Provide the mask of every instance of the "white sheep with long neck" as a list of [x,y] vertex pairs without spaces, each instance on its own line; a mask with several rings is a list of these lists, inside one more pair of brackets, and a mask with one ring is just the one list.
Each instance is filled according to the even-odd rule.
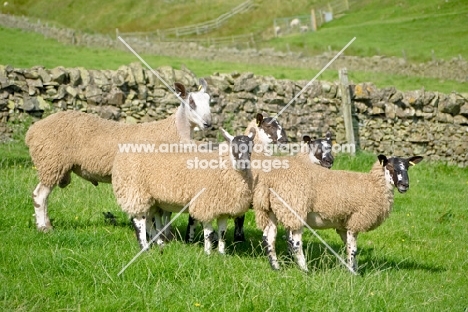
[[127,124],[103,119],[99,117],[77,111],[64,111],[53,114],[33,124],[26,133],[25,141],[28,147],[33,162],[38,172],[39,182],[33,193],[36,224],[38,230],[46,231],[52,228],[48,214],[47,201],[49,195],[55,186],[66,187],[70,182],[72,172],[96,185],[100,182],[111,183],[111,176],[112,164],[120,144],[131,144],[135,142],[162,140],[174,142],[190,141],[195,127],[202,129],[211,127],[210,96],[206,93],[207,85],[205,79],[200,79],[200,89],[196,92],[187,92],[185,86],[179,83],[175,83],[175,88],[180,97],[184,99],[174,114],[163,120],[138,124]]
[[328,170],[319,166],[311,165],[309,161],[291,161],[288,169],[275,170],[268,173],[254,170],[254,175],[259,175],[259,182],[255,188],[253,200],[257,226],[262,229],[264,245],[272,268],[279,269],[275,248],[275,244],[278,222],[282,223],[287,229],[291,230],[288,239],[289,248],[301,269],[307,272],[307,267],[302,248],[302,241],[303,221],[313,228],[321,229],[330,228],[335,228],[346,245],[348,264],[352,271],[357,271],[356,255],[357,251],[357,237],[359,233],[375,229],[388,217],[393,205],[393,191],[395,187],[402,193],[406,192],[409,187],[408,169],[422,160],[422,156],[415,156],[408,158],[394,157],[388,158],[383,155],[379,155],[378,160],[373,166],[369,173],[363,173],[338,170]]
[[[224,154],[219,155],[218,151],[210,153],[202,152],[180,153],[118,153],[115,158],[112,172],[114,193],[121,208],[130,215],[135,227],[138,241],[142,249],[150,248],[146,235],[152,232],[146,227],[153,226],[152,217],[159,217],[159,210],[174,212],[188,212],[203,223],[205,243],[205,252],[210,253],[212,247],[213,229],[211,223],[216,218],[218,222],[219,252],[224,253],[225,246],[224,239],[226,231],[228,217],[234,217],[244,213],[249,209],[252,198],[253,181],[250,166],[250,152],[253,139],[255,135],[255,129],[251,129],[248,136],[243,135],[234,137],[230,135],[225,130],[221,129],[223,135],[229,145],[218,150]],[[197,160],[204,160],[209,166],[197,167]],[[188,209],[184,211],[184,206],[189,204]],[[158,236],[150,236],[155,241]],[[197,198],[199,192],[204,189]],[[157,228],[158,234],[161,229]]]

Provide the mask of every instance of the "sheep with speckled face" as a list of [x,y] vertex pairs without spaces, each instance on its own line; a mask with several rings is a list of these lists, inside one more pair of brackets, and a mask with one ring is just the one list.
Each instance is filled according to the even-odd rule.
[[[154,241],[159,237],[152,234],[161,232],[159,227],[154,233],[149,228],[153,227],[154,221],[151,216],[159,217],[160,210],[174,212],[186,212],[203,223],[204,230],[205,252],[210,254],[214,232],[211,223],[216,218],[218,225],[218,251],[223,254],[225,250],[225,243],[224,239],[227,225],[227,218],[243,214],[249,209],[252,198],[253,181],[250,166],[250,152],[255,134],[255,129],[251,129],[248,136],[231,136],[225,130],[221,129],[223,135],[229,144],[224,148],[220,145],[219,151],[223,154],[198,152],[184,153],[118,153],[115,158],[112,173],[114,194],[120,207],[131,216],[136,230],[138,240],[142,249],[150,248],[146,237],[148,232]],[[197,168],[194,160],[206,160],[211,165]],[[183,207],[189,204],[188,210],[183,211]],[[196,199],[192,200],[200,191],[202,191]]]
[[[264,161],[284,160],[287,158],[272,156],[268,153],[264,153],[270,144],[278,144],[279,146],[288,143],[287,135],[279,122],[275,119],[258,113],[255,120],[250,122],[246,130],[246,135],[248,130],[252,128],[256,129],[257,135],[255,136],[254,143],[255,146],[262,146],[263,148],[259,150],[255,149],[252,153],[252,159],[254,162],[259,160]],[[302,138],[305,145],[301,152],[295,156],[300,158],[307,159],[314,164],[320,165],[326,168],[331,168],[334,162],[334,158],[331,152],[331,133],[327,132],[325,138],[313,140],[307,135]],[[234,242],[245,242],[245,237],[244,228],[245,214],[234,219],[235,224],[234,233]],[[192,242],[195,237],[195,232],[198,222],[193,217],[189,217],[185,238],[185,242]]]
[[290,251],[295,257],[298,264],[302,270],[307,271],[307,267],[302,248],[302,241],[303,221],[313,228],[322,229],[334,227],[346,245],[348,266],[353,270],[357,272],[357,263],[356,259],[357,247],[356,241],[358,233],[372,230],[376,228],[388,217],[393,205],[393,188],[397,188],[399,192],[403,193],[407,191],[409,187],[408,168],[422,161],[422,156],[415,156],[408,158],[394,157],[388,158],[383,155],[379,155],[378,160],[373,166],[369,173],[362,173],[338,170],[328,170],[304,160],[291,161],[288,169],[275,170],[267,173],[253,169],[254,176],[259,176],[254,192],[253,205],[255,212],[257,225],[263,232],[263,241],[272,269],[279,269],[275,248],[275,244],[278,222],[282,223],[285,227],[291,230],[288,239],[288,244]]
[[26,133],[25,141],[29,149],[30,155],[39,175],[39,183],[33,192],[36,225],[38,230],[46,231],[52,228],[47,210],[47,198],[55,186],[66,187],[70,182],[72,172],[96,185],[100,182],[111,183],[111,176],[112,164],[120,144],[148,140],[163,140],[173,142],[190,141],[195,127],[204,128],[211,128],[210,97],[206,92],[207,86],[205,79],[200,79],[200,89],[196,92],[187,92],[184,85],[176,83],[175,88],[184,100],[173,115],[163,120],[138,124],[128,124],[107,120],[88,114],[77,111],[64,111],[53,114],[33,124]]
[[[324,138],[313,140],[307,135],[303,137],[303,141],[305,145],[305,149],[293,157],[300,159],[309,160],[312,164],[319,165],[328,169],[332,167],[334,160],[334,158],[331,152],[331,133],[327,131],[326,137]],[[245,215],[235,218],[234,242],[241,242],[245,241],[244,227]],[[276,159],[280,160],[285,158],[274,157],[276,156],[265,157],[265,155],[257,154],[256,153],[252,155],[254,160],[272,160]]]

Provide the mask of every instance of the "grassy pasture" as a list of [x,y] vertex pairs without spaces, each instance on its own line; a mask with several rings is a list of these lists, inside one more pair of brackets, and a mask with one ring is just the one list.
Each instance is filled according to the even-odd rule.
[[[14,29],[8,29],[0,27],[0,41],[9,43],[0,46],[0,65],[10,65],[17,68],[29,68],[33,66],[40,65],[50,69],[57,66],[72,67],[77,67],[81,66],[90,69],[111,69],[116,70],[119,66],[137,61],[137,59],[133,54],[121,51],[71,46],[61,44],[54,40],[45,38],[39,34],[29,33]],[[218,62],[207,62],[200,60],[152,55],[142,55],[146,62],[154,68],[165,65],[169,65],[179,69],[183,64],[199,76],[207,76],[217,72],[223,73],[238,72],[251,72],[260,76],[272,76],[278,79],[303,80],[310,80],[320,71],[306,68],[293,68],[282,66],[264,66],[238,63]],[[355,83],[372,82],[379,87],[395,86],[399,90],[418,90],[424,87],[427,90],[448,93],[454,91],[465,92],[467,88],[465,83],[447,80],[419,77],[392,75],[384,75],[380,73],[348,71],[350,80]],[[317,79],[327,81],[338,81],[338,71],[326,70]],[[343,46],[348,41],[343,41]]]
[[[320,31],[286,36],[272,40],[274,19],[308,15],[312,8],[322,8],[332,1],[314,0],[296,0],[292,1],[268,0],[255,0],[255,9],[233,17],[217,30],[203,35],[195,35],[196,38],[217,37],[254,33],[269,38],[259,44],[285,51],[289,49],[310,54],[322,53],[330,47],[338,51],[352,38],[356,36],[359,40],[346,51],[347,55],[372,56],[376,54],[403,57],[403,52],[410,61],[428,61],[433,58],[449,60],[460,55],[468,59],[468,47],[465,43],[468,39],[466,28],[466,16],[468,12],[468,3],[464,0],[428,0],[424,1],[412,0],[401,0],[397,2],[389,0],[348,0],[350,9],[323,26]],[[161,0],[146,0],[133,3],[125,0],[89,0],[85,1],[63,0],[18,0],[9,2],[8,6],[0,8],[4,12],[36,18],[54,25],[90,32],[106,33],[114,35],[117,27],[121,32],[150,31],[190,25],[215,19],[244,1],[212,0],[177,0],[173,1]]]
[[[179,241],[168,244],[162,253],[155,247],[137,259],[120,277],[116,275],[139,251],[132,226],[115,202],[110,185],[100,184],[97,188],[73,175],[70,187],[54,190],[49,199],[49,212],[56,230],[41,234],[35,230],[31,194],[37,182],[36,173],[24,145],[24,129],[16,134],[14,141],[0,146],[0,310],[5,311],[182,311],[466,311],[468,307],[468,243],[467,239],[468,205],[468,170],[425,161],[410,169],[411,188],[407,194],[395,194],[394,209],[389,219],[375,231],[361,234],[358,240],[360,275],[352,276],[309,231],[305,231],[304,240],[310,273],[302,273],[288,256],[281,227],[277,246],[282,265],[282,271],[272,272],[260,246],[261,232],[256,229],[252,211],[248,213],[246,223],[247,243],[232,244],[233,228],[231,221],[228,231],[228,254],[205,256],[201,244],[187,245]],[[340,48],[355,34],[361,43],[353,49],[353,54],[372,55],[378,50],[380,54],[400,56],[403,45],[407,54],[417,60],[427,60],[433,48],[437,57],[450,58],[459,54],[466,58],[466,2],[461,0],[399,1],[398,7],[391,1],[375,1],[365,0],[349,14],[324,27],[316,36],[292,36],[272,43],[282,50],[288,44],[291,49],[323,51],[328,47]],[[0,64],[23,68],[37,65],[113,69],[136,60],[131,53],[66,46],[38,35],[0,27],[0,53]],[[20,0],[10,4],[20,7],[19,13],[46,19],[64,18],[55,23],[91,31],[113,31],[119,21],[128,26],[126,30],[141,30],[152,23],[150,10],[138,11],[150,2],[132,5],[121,2],[95,1],[36,1]],[[146,61],[155,68],[161,65],[179,67],[183,64],[200,76],[219,72],[246,71],[288,79],[311,79],[317,72],[306,69],[276,68],[143,55]],[[422,78],[363,73],[349,73],[354,82],[372,81],[379,87],[393,85],[402,90],[421,89],[444,92],[466,90],[466,84]],[[339,154],[334,169],[368,171],[375,159],[375,155],[361,154],[354,158]],[[265,15],[278,16],[300,14],[299,6],[287,1],[260,1]],[[226,10],[226,2],[217,0],[214,12],[201,12],[208,2],[200,0],[199,5],[190,7],[194,15],[192,22],[204,21]],[[253,30],[264,29],[265,22],[247,15],[234,21],[231,32],[225,30],[219,35],[236,34],[239,22]],[[345,254],[341,241],[332,230],[318,232],[341,256]],[[102,214],[109,211],[117,216],[117,225],[107,223]],[[184,235],[187,218],[175,220],[175,228]],[[326,71],[320,80],[336,80],[336,73]],[[180,10],[190,1],[180,0],[171,9]],[[125,20],[121,13],[112,15],[114,9],[126,11]],[[370,10],[382,12],[375,19]],[[171,15],[166,13],[155,16],[159,19]],[[99,17],[91,18],[94,11]]]
[[[422,162],[410,170],[411,187],[407,194],[396,194],[394,210],[387,221],[374,231],[360,235],[358,239],[360,276],[352,276],[307,229],[304,240],[310,274],[301,273],[288,256],[284,239],[278,238],[278,252],[283,268],[278,272],[272,272],[260,246],[261,232],[256,229],[252,211],[248,213],[246,223],[247,243],[232,244],[233,226],[231,221],[228,231],[228,252],[226,256],[204,254],[200,237],[197,245],[187,245],[179,241],[168,244],[162,253],[156,247],[140,256],[120,277],[116,275],[139,251],[133,230],[127,218],[116,204],[110,185],[100,184],[97,188],[73,175],[71,185],[64,189],[55,189],[50,197],[48,209],[56,229],[49,233],[38,233],[34,226],[31,193],[38,181],[20,133],[15,142],[0,145],[0,275],[0,309],[4,311],[124,311],[129,310],[208,311],[464,311],[468,306],[466,274],[468,267],[468,244],[466,239],[468,170],[437,163]],[[337,157],[335,168],[368,171],[375,159],[374,155],[360,154],[354,158],[343,155]],[[345,251],[337,235],[331,229],[318,232],[337,252],[344,256]],[[118,218],[115,226],[105,221],[102,212],[111,211]],[[182,235],[188,218],[181,217],[175,221],[175,227]],[[285,234],[280,228],[279,237]]]

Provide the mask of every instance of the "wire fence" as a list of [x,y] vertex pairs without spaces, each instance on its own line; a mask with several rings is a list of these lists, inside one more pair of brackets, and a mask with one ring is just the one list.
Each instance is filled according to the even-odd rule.
[[[174,43],[194,43],[198,45],[209,47],[221,47],[232,46],[238,48],[246,48],[248,49],[257,47],[257,43],[262,40],[259,34],[250,33],[248,34],[239,35],[233,36],[215,37],[199,38],[168,38],[152,37],[148,36],[143,38],[147,43],[163,42]],[[124,37],[130,40],[131,38]]]
[[120,36],[129,37],[136,37],[150,39],[152,40],[157,39],[161,41],[174,36],[177,38],[184,36],[196,34],[197,35],[210,32],[220,27],[228,20],[238,14],[243,13],[251,9],[254,5],[253,0],[248,0],[234,8],[228,12],[223,14],[216,19],[205,22],[187,26],[158,30],[150,32],[132,32],[120,33],[116,28],[116,37]]
[[357,2],[357,0],[336,0],[318,7],[312,7],[309,15],[292,16],[274,19],[273,23],[274,33],[276,37],[293,33],[304,33],[310,31],[316,31],[324,24],[333,20],[333,19],[349,9],[352,4]]

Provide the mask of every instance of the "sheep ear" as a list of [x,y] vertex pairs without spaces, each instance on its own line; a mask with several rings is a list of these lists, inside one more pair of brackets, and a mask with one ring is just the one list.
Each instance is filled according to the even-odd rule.
[[182,83],[176,82],[175,81],[174,86],[176,93],[179,93],[180,97],[185,98],[186,96],[186,90],[185,86]]
[[310,136],[306,135],[303,136],[303,140],[305,143],[309,143],[311,140]]
[[422,161],[423,157],[421,156],[414,156],[408,159],[410,166],[414,166],[421,161]]
[[256,118],[257,126],[260,126],[261,122],[262,123],[264,116],[262,114],[258,113],[257,112]]
[[386,166],[388,162],[388,160],[386,156],[382,154],[378,155],[378,157],[379,161],[382,166]]
[[249,134],[248,136],[250,140],[253,140],[256,134],[256,132],[255,128],[251,127],[250,130]]
[[207,83],[205,79],[204,78],[200,78],[199,81],[199,91],[201,91],[206,92],[207,90]]
[[228,133],[225,129],[221,128],[220,127],[221,133],[225,139],[226,141],[231,142],[232,142],[232,141],[234,137]]

